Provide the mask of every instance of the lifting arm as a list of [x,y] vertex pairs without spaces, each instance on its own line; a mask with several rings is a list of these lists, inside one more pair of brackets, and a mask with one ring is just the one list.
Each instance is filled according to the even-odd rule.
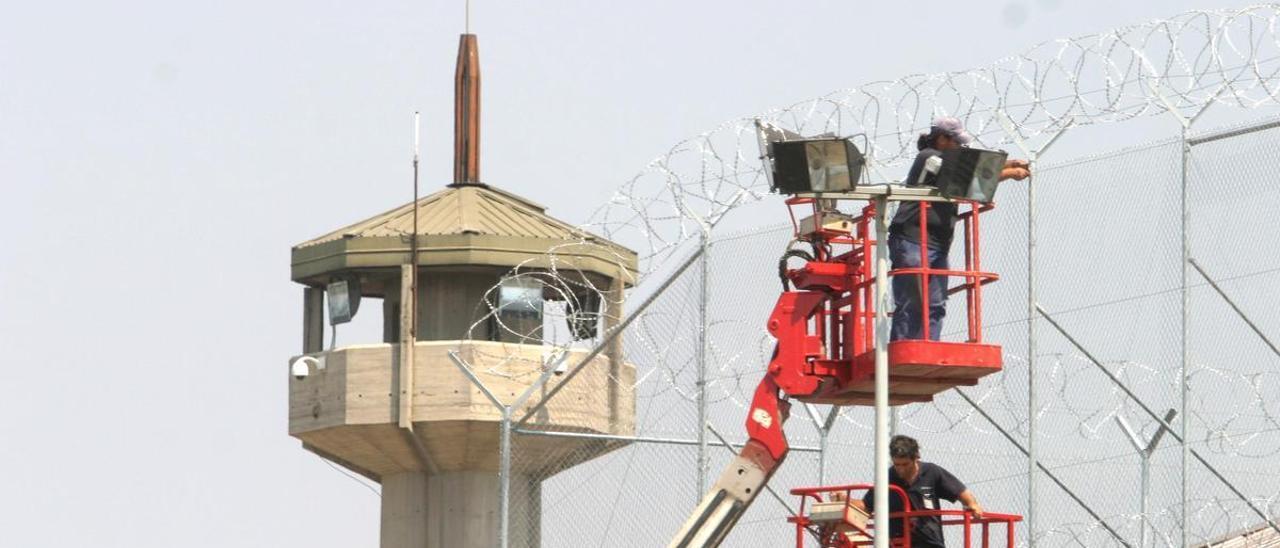
[[790,404],[778,397],[778,386],[771,375],[766,375],[755,391],[749,416],[746,423],[749,439],[720,477],[670,544],[668,548],[704,548],[718,546],[761,491],[785,458],[789,448],[782,430],[782,424],[788,417]]
[[749,439],[703,499],[668,548],[704,548],[718,546],[755,499],[785,458],[789,450],[782,427],[789,414],[790,403],[780,398],[780,393],[795,396],[812,394],[819,386],[819,379],[811,375],[804,375],[797,366],[822,357],[822,342],[818,336],[808,333],[809,321],[827,298],[822,292],[788,291],[781,294],[767,325],[769,332],[778,339],[767,373],[755,390],[746,424]]

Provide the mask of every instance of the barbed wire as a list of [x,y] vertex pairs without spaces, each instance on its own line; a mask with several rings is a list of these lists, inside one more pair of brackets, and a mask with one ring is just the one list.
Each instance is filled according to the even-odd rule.
[[[727,123],[695,137],[681,141],[620,187],[611,200],[595,213],[584,226],[602,235],[637,247],[653,271],[682,243],[717,224],[730,210],[768,195],[760,163],[754,124],[757,118],[806,134],[865,135],[870,176],[881,183],[896,180],[887,173],[915,155],[916,136],[938,115],[961,117],[969,131],[986,147],[1012,146],[1018,140],[1032,144],[1066,127],[1118,122],[1175,111],[1184,114],[1197,112],[1211,102],[1248,109],[1276,103],[1280,94],[1280,34],[1276,33],[1277,5],[1261,5],[1237,10],[1197,11],[1092,35],[1049,41],[984,67],[954,72],[912,75],[895,80],[873,82]],[[1005,132],[1003,119],[1009,122],[1015,134]]]

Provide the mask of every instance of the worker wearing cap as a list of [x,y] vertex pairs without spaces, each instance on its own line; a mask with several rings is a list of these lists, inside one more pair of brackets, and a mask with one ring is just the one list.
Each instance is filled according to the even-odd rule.
[[[941,117],[934,120],[928,132],[920,134],[917,145],[919,151],[903,184],[909,186],[937,186],[937,176],[941,168],[943,151],[967,146],[973,139],[958,118]],[[893,269],[921,267],[920,202],[902,201],[891,223],[888,244]],[[896,307],[892,319],[891,340],[924,339],[919,275],[898,275],[893,277],[892,289]],[[958,214],[957,204],[949,202],[932,202],[928,208],[926,223],[929,269],[947,269],[949,251]],[[928,284],[929,340],[939,340],[947,293],[947,276],[931,275]],[[1030,175],[1029,166],[1025,160],[1010,159],[1006,163],[999,179],[1023,180]]]
[[[918,442],[911,437],[900,435],[893,437],[889,445],[892,467],[889,472],[889,482],[903,489],[906,493],[912,510],[940,510],[939,499],[958,501],[976,518],[982,518],[984,511],[974,494],[957,478],[950,472],[938,465],[921,461]],[[911,548],[945,548],[941,517],[936,515],[911,518]],[[903,511],[902,502],[896,492],[890,490],[889,503],[889,512],[894,513]],[[903,536],[902,518],[895,518],[890,521],[890,534],[893,539]],[[853,505],[864,511],[872,505],[874,491],[868,490],[863,499],[853,501]]]

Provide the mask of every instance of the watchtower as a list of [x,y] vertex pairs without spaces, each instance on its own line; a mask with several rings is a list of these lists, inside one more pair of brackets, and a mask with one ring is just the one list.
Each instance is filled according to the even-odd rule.
[[[291,278],[304,286],[302,355],[290,360],[304,365],[289,380],[289,434],[301,440],[304,448],[382,484],[381,544],[382,548],[498,546],[500,412],[468,376],[473,375],[507,406],[547,369],[542,335],[544,307],[557,300],[567,301],[571,336],[591,340],[620,321],[624,290],[637,272],[636,253],[548,216],[544,206],[479,181],[479,66],[475,35],[465,34],[460,40],[456,95],[454,182],[438,192],[294,246],[291,257]],[[634,431],[634,366],[624,363],[620,343],[615,342],[595,357],[526,426],[629,437]],[[623,446],[625,441],[525,436],[509,476],[511,514],[530,517],[508,531],[511,546],[539,545],[540,483],[555,473]],[[359,312],[361,300],[382,299],[382,343],[339,346],[325,343],[325,324],[337,325]],[[576,365],[586,358],[587,350],[569,351],[562,363]],[[554,389],[562,377],[552,376],[544,388]],[[563,280],[556,288],[543,281]]]

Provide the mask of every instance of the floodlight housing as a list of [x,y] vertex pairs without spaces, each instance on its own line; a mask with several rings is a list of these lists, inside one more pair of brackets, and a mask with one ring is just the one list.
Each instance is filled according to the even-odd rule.
[[514,317],[532,317],[541,318],[543,310],[543,284],[539,279],[523,278],[508,278],[501,281],[499,286],[497,308],[502,315],[510,315]]
[[775,183],[771,144],[775,142],[791,140],[802,140],[805,136],[769,123],[757,118],[755,122],[760,156],[764,166],[764,171],[771,189],[776,188]]
[[544,302],[544,285],[542,281],[531,277],[511,277],[501,280],[495,297],[494,314],[490,317],[493,340],[524,343],[531,339],[540,340],[543,324]]
[[760,146],[760,160],[764,160],[764,174],[769,180],[769,187],[772,191],[792,195],[809,192],[849,192],[857,186],[868,158],[847,138],[839,138],[830,133],[807,137],[756,118],[755,123],[755,134]]
[[786,194],[833,192],[849,192],[856,187],[866,162],[864,154],[847,138],[838,138],[831,134],[807,137],[758,119],[756,123],[758,141],[767,179],[773,191]]
[[992,202],[1008,155],[1005,151],[970,148],[958,148],[941,152],[942,165],[937,178],[937,186],[941,194],[946,197],[988,203]]
[[850,192],[857,186],[866,158],[848,138],[818,138],[809,139],[771,142],[769,147],[773,165],[773,190],[785,194],[836,192]]
[[359,280],[355,278],[332,281],[326,287],[326,297],[328,308],[330,324],[335,325],[351,321],[358,310],[361,296]]

